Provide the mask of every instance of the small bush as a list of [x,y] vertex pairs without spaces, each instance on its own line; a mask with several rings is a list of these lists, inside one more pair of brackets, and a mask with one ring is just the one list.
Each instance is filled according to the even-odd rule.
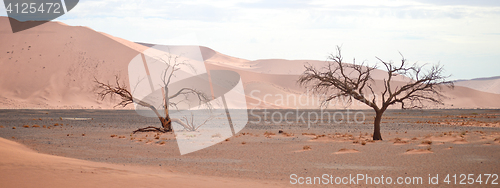
[[429,140],[426,140],[421,142],[423,144],[431,145],[432,143],[433,142]]
[[267,130],[264,134],[264,135],[270,137],[268,136],[275,135],[275,133],[267,132]]
[[109,137],[113,138],[118,136],[114,134]]
[[16,127],[12,127],[12,129],[16,129]]
[[305,145],[307,146],[303,146],[303,150],[310,150],[311,148],[312,147]]
[[26,128],[30,128],[30,126],[29,125],[25,125],[22,127]]
[[39,128],[41,126],[34,124],[36,125],[31,126],[34,128]]
[[367,142],[363,141],[362,140],[361,145],[366,145],[366,143]]

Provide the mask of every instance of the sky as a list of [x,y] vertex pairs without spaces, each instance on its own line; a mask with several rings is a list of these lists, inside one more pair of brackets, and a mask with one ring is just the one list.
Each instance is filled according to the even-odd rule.
[[[400,53],[410,62],[434,64],[439,63],[444,66],[446,73],[452,75],[451,79],[467,79],[485,77],[500,76],[500,1],[496,0],[355,0],[348,1],[320,0],[271,0],[261,1],[239,0],[166,0],[80,0],[79,4],[71,11],[57,19],[69,25],[89,27],[97,31],[104,32],[130,41],[170,45],[186,44],[206,46],[224,54],[250,60],[267,59],[314,60],[326,60],[329,54],[334,53],[336,46],[341,46],[342,54],[347,62],[351,62],[354,57],[357,62],[364,61],[369,64],[377,64],[376,56],[386,61],[398,62],[401,58]],[[0,9],[0,16],[6,16],[5,9]]]

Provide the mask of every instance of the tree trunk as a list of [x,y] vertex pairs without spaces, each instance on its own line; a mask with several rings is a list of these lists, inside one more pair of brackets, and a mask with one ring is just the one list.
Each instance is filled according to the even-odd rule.
[[383,111],[376,111],[376,116],[374,122],[374,127],[373,140],[382,140],[380,129],[380,127]]
[[172,124],[171,120],[169,116],[165,117],[167,118],[159,117],[159,121],[160,120],[162,126],[166,132],[168,132],[172,131],[172,127],[171,122]]
[[169,115],[169,101],[168,94],[169,92],[168,87],[164,87],[163,93],[164,101],[165,118],[162,118],[161,116],[160,120],[162,123],[162,127],[163,127],[165,131],[169,132],[172,131],[172,120]]

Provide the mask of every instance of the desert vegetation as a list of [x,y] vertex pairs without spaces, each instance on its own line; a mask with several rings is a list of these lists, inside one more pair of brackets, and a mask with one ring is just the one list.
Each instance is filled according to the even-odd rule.
[[[184,117],[183,119],[173,118],[170,117],[169,109],[177,107],[179,103],[187,101],[189,95],[196,96],[200,104],[206,105],[210,110],[211,106],[209,102],[211,100],[206,94],[195,89],[187,87],[174,91],[169,91],[169,86],[177,73],[181,71],[181,66],[190,69],[194,69],[192,65],[187,61],[179,61],[180,56],[167,55],[167,58],[157,58],[157,60],[165,64],[166,68],[162,73],[161,81],[162,80],[163,105],[162,105],[164,110],[163,114],[154,106],[156,105],[134,97],[132,93],[124,83],[120,83],[119,77],[115,75],[115,84],[111,84],[108,82],[102,82],[94,78],[97,88],[99,98],[103,100],[108,96],[112,97],[116,96],[120,97],[120,101],[116,106],[126,107],[126,106],[134,103],[152,110],[156,115],[161,123],[161,127],[157,127],[151,126],[135,130],[133,133],[154,131],[161,132],[172,132],[172,121],[179,124],[189,131],[196,131],[199,127],[203,125],[213,117],[208,118],[206,121],[198,125],[195,125],[193,119],[193,114],[190,118]],[[178,102],[174,102],[173,98],[185,97]]]
[[[353,100],[359,101],[371,107],[376,113],[374,124],[373,140],[383,140],[380,131],[380,126],[383,114],[387,110],[389,106],[400,104],[402,109],[423,108],[426,101],[441,104],[444,96],[441,92],[442,86],[453,88],[453,82],[446,80],[450,76],[445,76],[443,72],[443,66],[438,64],[426,69],[425,65],[420,66],[416,64],[409,65],[406,59],[401,55],[402,59],[400,64],[396,64],[392,62],[387,62],[377,57],[387,71],[387,76],[383,79],[384,91],[379,95],[375,94],[374,87],[375,81],[372,75],[378,65],[370,66],[364,63],[358,63],[354,60],[352,64],[345,63],[341,54],[341,48],[337,46],[337,54],[331,54],[328,59],[327,64],[323,67],[317,68],[309,64],[305,66],[305,70],[297,82],[303,86],[310,86],[314,92],[326,95],[322,106],[327,107],[329,102],[340,97],[347,97],[350,104]],[[408,82],[401,86],[397,86],[393,85],[392,79],[399,75],[406,77]],[[383,102],[377,103],[378,99]]]

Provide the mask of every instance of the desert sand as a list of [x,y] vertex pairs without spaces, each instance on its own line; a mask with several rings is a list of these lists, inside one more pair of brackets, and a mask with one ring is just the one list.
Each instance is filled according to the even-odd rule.
[[44,154],[38,153],[18,143],[6,139],[0,138],[0,164],[1,168],[0,175],[1,179],[0,184],[1,187],[229,187],[284,187],[279,184],[260,183],[253,181],[233,178],[211,177],[167,172],[157,168],[130,166],[102,163],[88,161]]
[[[63,187],[80,185],[84,187],[95,185],[115,186],[128,185],[151,187],[163,187],[172,184],[187,187],[202,185],[207,186],[290,186],[290,175],[309,176],[320,176],[327,174],[344,177],[353,174],[366,174],[372,176],[399,177],[423,177],[425,181],[429,174],[443,176],[447,174],[500,174],[500,127],[496,124],[500,115],[499,110],[437,110],[415,111],[389,110],[384,117],[382,131],[383,141],[371,141],[372,124],[317,124],[308,129],[305,123],[293,124],[251,123],[237,135],[213,146],[185,155],[180,155],[174,134],[144,133],[130,134],[135,128],[158,124],[156,119],[141,117],[133,111],[98,110],[2,110],[0,114],[1,123],[0,134],[1,139],[0,182],[8,187],[35,184],[45,188],[59,185]],[[364,111],[369,117],[374,112]]]

